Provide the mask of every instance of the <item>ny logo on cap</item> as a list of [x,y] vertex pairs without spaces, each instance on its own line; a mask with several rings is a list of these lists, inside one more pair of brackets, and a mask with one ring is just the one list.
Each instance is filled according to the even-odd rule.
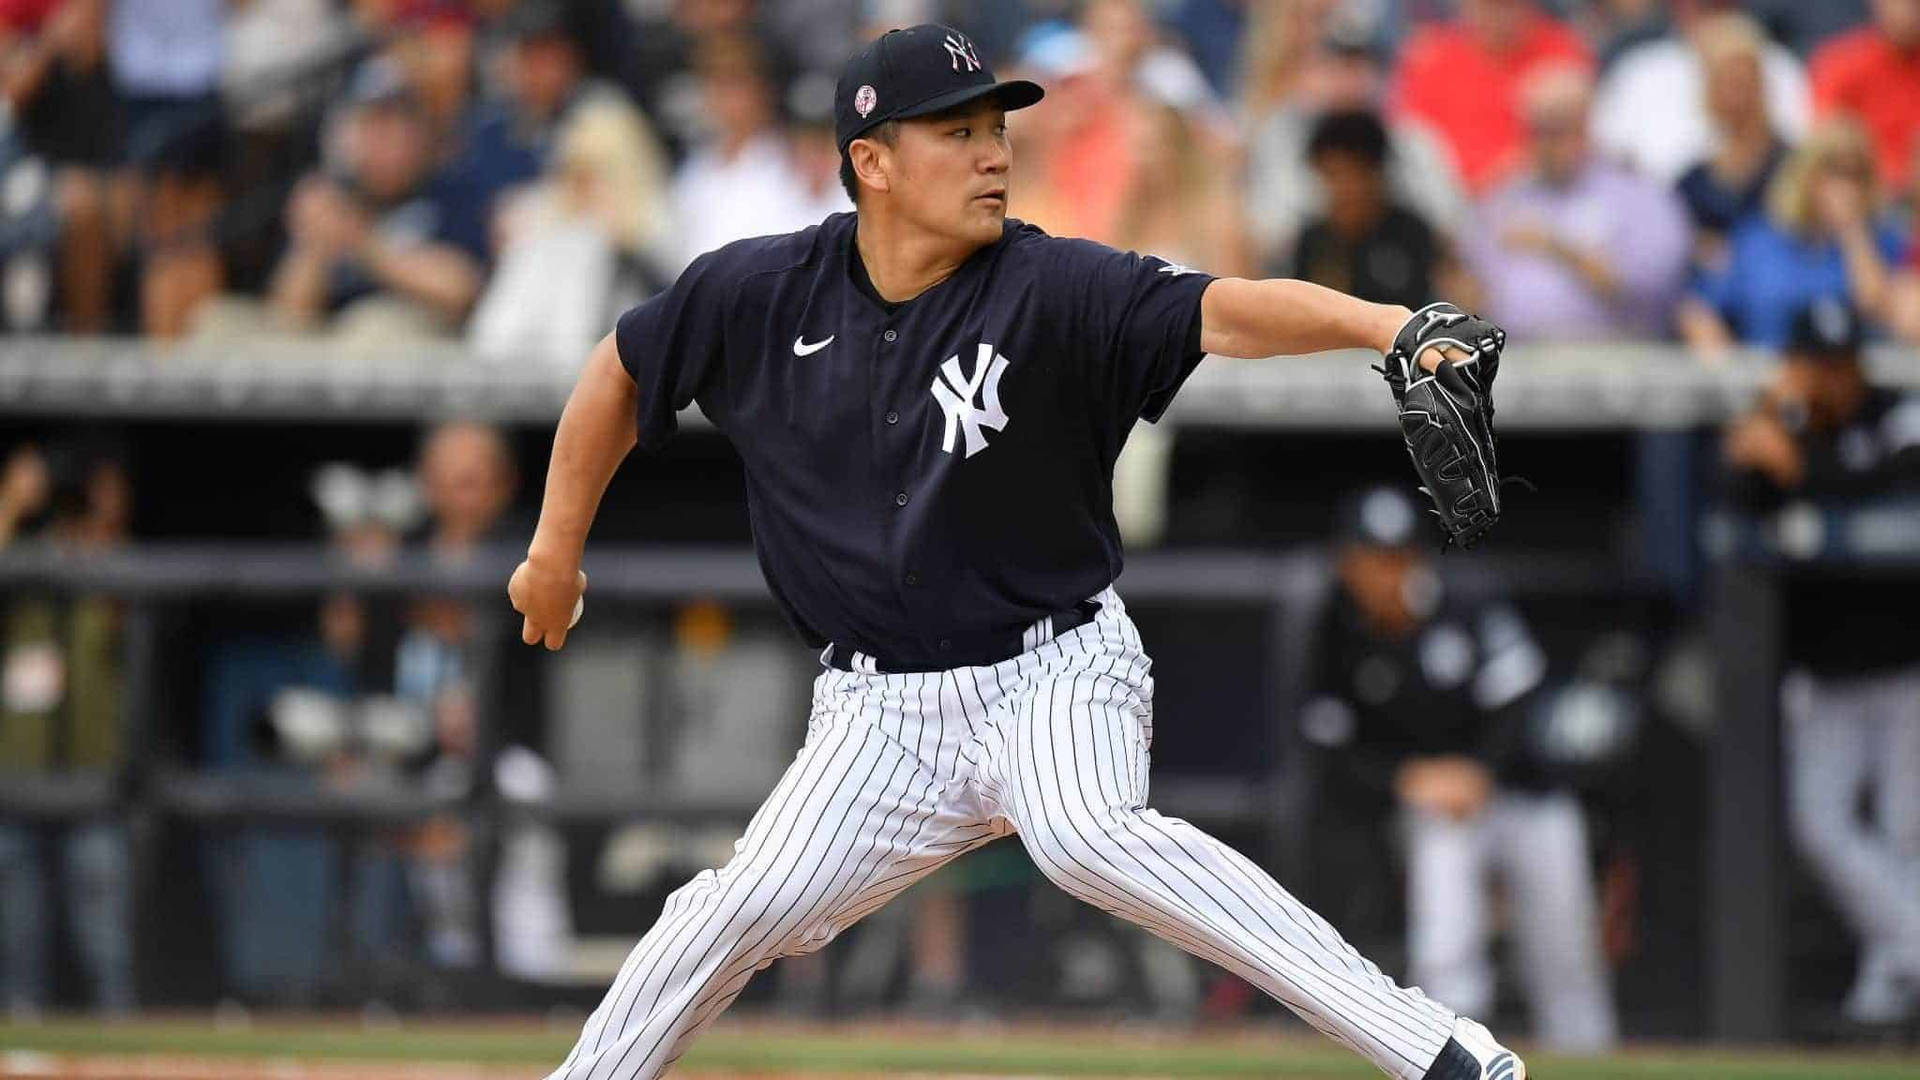
[[962,70],[961,66],[963,62],[966,66],[965,70],[971,72],[980,70],[982,65],[978,59],[973,44],[963,36],[953,33],[947,33],[944,38],[944,46],[950,55],[952,70],[957,72]]

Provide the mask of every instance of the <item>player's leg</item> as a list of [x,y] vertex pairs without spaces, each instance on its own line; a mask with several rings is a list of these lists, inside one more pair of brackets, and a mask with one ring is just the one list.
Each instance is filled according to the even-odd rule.
[[828,671],[815,686],[815,711],[806,743],[750,824],[724,868],[703,871],[669,897],[660,917],[629,955],[609,992],[587,1021],[577,1045],[552,1080],[637,1080],[658,1075],[684,1051],[691,1039],[738,995],[754,972],[785,956],[811,951],[952,857],[1000,834],[963,802],[955,802],[953,777],[915,754],[879,714],[900,712],[897,689],[878,678]]
[[0,1009],[15,1019],[25,1019],[47,1006],[49,937],[45,876],[41,862],[41,842],[31,826],[0,823]]
[[1499,863],[1511,898],[1508,910],[1515,934],[1521,970],[1535,1023],[1535,1038],[1549,1049],[1572,1053],[1599,1053],[1612,1047],[1617,1037],[1614,1008],[1600,940],[1600,922],[1582,806],[1573,794],[1502,794],[1490,810]]
[[1789,824],[1797,848],[1827,886],[1835,902],[1871,953],[1876,947],[1900,950],[1904,943],[1920,940],[1920,902],[1881,835],[1865,826],[1857,812],[1859,798],[1882,751],[1872,736],[1879,725],[1873,684],[1862,680],[1816,680],[1799,674],[1789,678],[1782,691],[1787,750]]
[[1490,952],[1490,884],[1487,877],[1488,821],[1481,817],[1460,821],[1410,807],[1406,814],[1407,872],[1406,889],[1410,980],[1437,1000],[1463,1013],[1484,1014],[1494,1000],[1495,975]]
[[1524,1069],[1478,1028],[1416,990],[1401,988],[1250,861],[1188,823],[1145,808],[1150,681],[1132,624],[1116,609],[1039,652],[1015,705],[1000,715],[988,747],[990,792],[1015,824],[1026,848],[1049,878],[1072,894],[1239,975],[1279,1000],[1312,1025],[1403,1080],[1479,1078],[1486,1062],[1502,1080],[1524,1080]]
[[[1920,668],[1883,679],[1878,688],[1877,743],[1871,756],[1873,816],[1880,836],[1884,839],[1892,872],[1903,884],[1910,906],[1920,907]],[[1920,1012],[1920,938],[1904,941],[1875,941],[1862,950],[1861,970],[1847,1002],[1849,1016],[1867,1023],[1889,1023],[1904,1020]],[[1920,917],[1910,921],[1920,927]]]

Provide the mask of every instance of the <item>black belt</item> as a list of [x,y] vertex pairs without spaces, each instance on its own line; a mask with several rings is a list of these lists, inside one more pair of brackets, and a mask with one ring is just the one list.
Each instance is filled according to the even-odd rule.
[[896,660],[861,651],[842,643],[831,643],[821,653],[821,664],[838,670],[870,674],[900,674],[937,671],[970,666],[987,666],[1009,659],[1092,621],[1102,607],[1098,600],[1083,600],[1072,608],[1042,618],[1018,634],[997,633],[965,639],[943,638],[938,643],[940,661],[935,664]]

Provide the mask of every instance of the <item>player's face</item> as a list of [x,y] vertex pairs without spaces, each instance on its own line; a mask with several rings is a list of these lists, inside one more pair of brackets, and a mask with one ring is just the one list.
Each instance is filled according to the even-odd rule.
[[902,122],[891,154],[890,186],[893,203],[905,217],[933,232],[978,245],[993,243],[1000,237],[1006,213],[1011,149],[1006,132],[1004,109],[984,100],[948,113]]

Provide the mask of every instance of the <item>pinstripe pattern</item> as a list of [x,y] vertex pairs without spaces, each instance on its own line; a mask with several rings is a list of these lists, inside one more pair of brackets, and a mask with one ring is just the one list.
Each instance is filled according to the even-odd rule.
[[1417,990],[1401,989],[1249,860],[1189,824],[1146,808],[1153,686],[1149,661],[1117,595],[1107,589],[1097,618],[1067,633],[1030,632],[1028,651],[997,665],[891,676],[827,670],[816,680],[806,742],[721,869],[702,872],[670,896],[658,921],[636,946],[553,1080],[636,1080],[658,1076],[739,993],[751,975],[780,957],[813,951],[943,863],[992,839],[1015,832],[1046,876],[1068,892],[1249,980],[1324,1032],[1402,1080],[1421,1078],[1448,1038],[1456,1017]]

